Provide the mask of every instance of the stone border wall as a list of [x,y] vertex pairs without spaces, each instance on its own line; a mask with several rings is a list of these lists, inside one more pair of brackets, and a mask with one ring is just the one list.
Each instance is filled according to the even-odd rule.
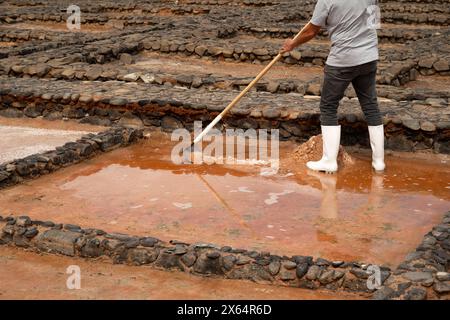
[[[220,247],[213,244],[203,243],[188,244],[177,240],[166,242],[153,237],[145,237],[106,232],[98,229],[83,229],[78,226],[69,224],[59,224],[49,221],[34,221],[26,216],[15,217],[9,216],[4,218],[0,217],[0,245],[8,244],[41,252],[86,258],[109,257],[114,264],[146,265],[161,269],[176,270],[202,276],[212,276],[230,279],[244,279],[257,282],[309,289],[343,290],[352,292],[369,294],[374,291],[367,288],[368,271],[366,272],[369,265],[357,262],[329,261],[325,259],[299,255],[290,257],[274,255],[268,252],[249,251],[226,246]],[[383,282],[390,277],[392,271],[387,267],[381,267]]]
[[324,259],[298,255],[290,257],[275,255],[268,252],[251,251],[201,242],[190,244],[175,240],[167,242],[148,236],[134,236],[117,233],[108,233],[102,230],[93,228],[83,229],[76,225],[33,220],[26,216],[14,216],[0,217],[0,245],[11,245],[35,251],[77,257],[88,258],[109,257],[114,264],[145,265],[159,269],[174,270],[190,273],[195,275],[221,277],[227,279],[243,279],[264,283],[308,289],[325,289],[335,291],[341,290],[363,294],[377,300],[409,300],[450,299],[450,211],[443,218],[442,223],[434,227],[424,238],[423,242],[392,272],[387,266],[379,266],[382,286],[379,290],[370,290],[366,284],[371,274],[369,270],[370,264],[355,262],[331,261]]
[[[7,78],[0,77],[0,116],[11,117],[43,117],[47,119],[77,119],[82,123],[108,126],[112,125],[155,126],[171,131],[182,127],[192,130],[194,121],[210,122],[226,105],[225,101],[231,101],[235,95],[233,91],[210,91],[160,87],[145,84],[116,82],[98,82],[88,83],[80,82],[50,81],[34,79],[15,79],[14,84],[9,83]],[[303,141],[320,132],[318,101],[317,97],[304,97],[298,94],[278,95],[262,92],[250,92],[246,98],[228,114],[216,128],[267,129],[280,129],[280,139]],[[450,153],[450,124],[448,112],[448,99],[428,99],[424,101],[399,102],[393,101],[380,101],[380,108],[384,116],[387,149],[402,151],[421,151],[426,150],[446,154]],[[347,100],[340,106],[339,119],[343,127],[342,144],[347,145],[357,145],[369,147],[367,125],[356,99]],[[114,95],[115,90],[121,90],[121,96]]]
[[24,158],[0,164],[0,189],[20,183],[25,180],[35,178],[55,171],[59,169],[82,161],[104,152],[110,151],[119,147],[126,146],[135,142],[143,137],[143,129],[126,128],[120,127],[118,128],[113,128],[97,134],[89,134],[74,142],[69,142],[53,150],[42,153],[31,155]]
[[383,287],[374,294],[373,298],[382,300],[391,299],[421,300],[426,299],[441,299],[446,300],[450,299],[450,211],[442,218],[442,222],[425,235],[421,244],[417,247],[415,251],[408,254],[404,261],[397,268]]
[[268,252],[251,251],[201,242],[190,244],[175,240],[167,242],[148,236],[135,236],[117,233],[108,233],[103,230],[92,228],[84,229],[76,225],[33,220],[26,216],[0,216],[0,245],[11,245],[39,252],[58,254],[75,257],[88,258],[109,257],[114,264],[145,265],[160,269],[175,270],[201,276],[221,277],[227,279],[244,279],[256,282],[309,289],[326,289],[338,292],[342,290],[362,294],[377,300],[407,300],[450,299],[450,211],[444,217],[442,223],[436,226],[424,237],[424,241],[392,272],[389,267],[380,266],[381,289],[371,291],[366,284],[373,273],[369,269],[370,264],[355,262],[331,261],[321,258],[296,255],[291,257],[275,255]]

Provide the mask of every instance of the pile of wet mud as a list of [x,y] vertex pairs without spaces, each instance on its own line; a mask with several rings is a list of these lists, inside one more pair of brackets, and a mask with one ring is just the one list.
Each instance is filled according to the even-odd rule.
[[[309,161],[317,161],[321,159],[322,155],[322,135],[318,135],[312,137],[306,142],[297,147],[293,152],[293,156],[294,160],[298,163],[305,164]],[[351,166],[356,162],[351,155],[346,152],[344,148],[341,145],[339,149],[338,159],[338,163],[339,167]]]

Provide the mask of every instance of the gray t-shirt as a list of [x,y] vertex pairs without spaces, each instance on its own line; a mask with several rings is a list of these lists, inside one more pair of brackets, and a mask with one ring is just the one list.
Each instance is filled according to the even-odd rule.
[[326,63],[331,66],[342,67],[356,66],[379,59],[377,31],[370,25],[371,17],[368,8],[377,2],[373,0],[318,0],[311,21],[312,24],[326,28],[329,33],[332,44],[329,56]]

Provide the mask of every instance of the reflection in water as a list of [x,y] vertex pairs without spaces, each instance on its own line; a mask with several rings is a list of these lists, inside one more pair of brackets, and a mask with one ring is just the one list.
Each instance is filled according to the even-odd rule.
[[[317,179],[320,181],[322,194],[321,193],[320,216],[323,221],[335,221],[339,218],[338,193],[336,188],[338,179],[338,175],[334,174],[328,174],[307,170],[308,175]],[[381,204],[383,193],[383,185],[384,175],[374,173],[372,177],[371,187],[367,196],[367,206],[368,210],[377,210],[383,207],[379,204]],[[318,241],[322,241],[336,243],[338,238],[338,234],[332,234],[329,228],[324,230],[319,222],[316,234]],[[360,238],[360,246],[363,244],[368,244],[372,242],[370,239],[364,238]],[[366,222],[370,224],[370,215],[368,215]]]
[[[369,261],[373,263],[397,263],[420,242],[423,235],[439,222],[443,214],[450,206],[448,189],[450,178],[448,166],[434,166],[426,163],[389,159],[389,171],[382,175],[373,175],[369,161],[357,161],[356,165],[333,175],[307,172],[301,168],[290,167],[295,175],[284,172],[272,177],[260,177],[260,168],[253,166],[176,166],[170,162],[170,143],[152,141],[117,150],[33,181],[4,191],[0,195],[0,211],[27,213],[35,219],[57,221],[89,227],[100,227],[111,232],[156,236],[166,240],[175,239],[191,243],[202,241],[252,250],[269,251],[276,254],[299,254],[321,256],[329,259]],[[287,157],[286,151],[280,157]]]
[[337,175],[333,174],[329,174],[311,171],[312,170],[308,170],[307,173],[310,176],[317,178],[321,182],[322,198],[320,208],[320,216],[325,219],[338,219],[338,208],[336,187],[337,183]]

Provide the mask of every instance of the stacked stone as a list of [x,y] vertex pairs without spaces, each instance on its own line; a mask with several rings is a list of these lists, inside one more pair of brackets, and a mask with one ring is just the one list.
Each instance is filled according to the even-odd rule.
[[408,255],[403,263],[398,266],[393,275],[385,284],[374,296],[375,299],[399,299],[414,300],[435,299],[449,299],[450,293],[450,211],[444,217],[441,223],[433,228],[430,232],[425,235],[423,240],[416,250]]
[[[165,54],[179,54],[187,56],[202,57],[217,60],[260,63],[266,63],[275,57],[278,51],[276,46],[272,45],[265,48],[258,47],[258,43],[238,43],[232,46],[218,43],[211,45],[201,42],[193,42],[186,38],[182,40],[177,40],[150,38],[138,34],[119,37],[120,41],[102,40],[89,43],[82,46],[75,46],[46,51],[45,54],[41,53],[30,54],[22,58],[13,57],[0,61],[1,70],[6,74],[10,73],[16,75],[27,74],[33,76],[37,74],[33,70],[45,64],[48,71],[38,75],[39,77],[59,75],[57,71],[49,74],[52,69],[58,69],[62,73],[64,67],[73,69],[77,67],[82,71],[84,65],[77,62],[85,63],[84,69],[89,68],[94,75],[98,74],[97,78],[93,78],[84,71],[86,80],[95,80],[102,74],[102,68],[97,64],[104,64],[115,60],[119,60],[126,64],[131,64],[134,60],[133,56],[144,50],[154,51]],[[380,68],[381,83],[390,84],[398,80],[403,83],[404,73],[408,74],[408,80],[415,80],[414,76],[410,77],[412,69],[417,67],[417,60],[410,59],[399,63],[395,55],[399,54],[398,50],[381,50],[381,54],[387,62],[383,62]],[[296,51],[284,54],[282,61],[287,64],[295,64],[307,66],[317,65],[323,66],[328,54],[328,45],[317,46],[305,45],[302,52]],[[442,72],[445,72],[441,61],[435,65]],[[407,57],[413,54],[405,51],[403,55]],[[38,61],[42,61],[41,65],[36,65],[36,60],[39,55]],[[447,57],[443,57],[439,60],[446,61]]]
[[[13,245],[42,252],[87,258],[108,257],[116,264],[147,265],[162,269],[177,270],[201,276],[214,276],[229,279],[241,279],[309,289],[324,288],[330,290],[343,290],[364,293],[373,293],[367,285],[370,274],[368,270],[369,265],[356,262],[331,261],[321,258],[314,259],[310,256],[280,256],[265,252],[250,251],[243,249],[237,249],[227,246],[220,247],[213,244],[203,243],[188,244],[174,239],[168,243],[149,236],[143,237],[107,232],[93,228],[84,229],[76,225],[55,223],[50,221],[35,221],[25,216],[0,218],[0,245]],[[383,283],[391,276],[390,268],[381,266],[381,279]]]
[[[235,96],[235,92],[220,90],[210,91],[162,86],[157,87],[150,84],[141,83],[107,82],[88,82],[50,81],[43,79],[31,79],[0,77],[0,115],[10,117],[43,117],[51,119],[71,118],[89,123],[111,125],[131,122],[152,126],[170,124],[165,130],[171,130],[181,127],[191,128],[194,121],[209,121],[226,106],[226,101],[231,101]],[[386,127],[386,139],[388,147],[394,150],[410,151],[419,150],[433,150],[440,153],[450,153],[450,135],[449,103],[448,99],[438,98],[427,98],[422,100],[400,101],[384,100],[380,101],[380,108],[383,114]],[[304,140],[318,133],[319,123],[319,111],[317,98],[294,93],[287,95],[276,95],[265,92],[257,92],[253,91],[237,106],[229,114],[219,128],[231,127],[236,128],[279,128],[281,139]],[[368,146],[367,133],[365,122],[357,99],[346,99],[341,104],[339,116],[340,122],[345,125],[343,143],[347,145],[359,144]],[[114,95],[115,90],[120,90],[121,96]],[[410,98],[421,98],[414,93]],[[166,117],[171,117],[170,121],[162,121]]]
[[42,153],[31,155],[22,159],[18,159],[10,162],[4,163],[0,165],[0,189],[20,183],[27,179],[32,179],[38,177],[79,162],[92,157],[100,153],[109,151],[119,147],[131,144],[143,137],[143,133],[141,129],[125,128],[114,128],[97,134],[89,134],[74,142],[69,142],[53,150]]

